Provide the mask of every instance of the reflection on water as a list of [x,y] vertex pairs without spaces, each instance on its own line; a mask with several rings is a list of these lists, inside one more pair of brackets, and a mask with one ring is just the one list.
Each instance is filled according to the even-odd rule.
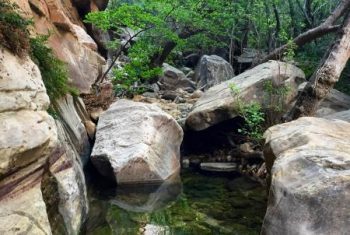
[[217,176],[207,176],[187,170],[181,173],[182,185],[177,178],[159,185],[131,186],[105,189],[100,186],[94,185],[90,188],[90,211],[84,234],[118,234],[122,235],[126,234],[169,235],[208,234],[259,234],[266,207],[266,192],[264,187],[243,177],[230,179],[229,177]]

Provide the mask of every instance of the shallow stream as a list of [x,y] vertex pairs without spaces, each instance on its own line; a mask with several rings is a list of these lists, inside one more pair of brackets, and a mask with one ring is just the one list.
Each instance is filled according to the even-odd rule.
[[207,175],[189,169],[181,171],[181,178],[174,179],[161,185],[133,186],[114,187],[102,184],[100,179],[91,180],[89,192],[90,210],[84,234],[105,235],[113,234],[128,235],[141,234],[156,235],[219,234],[241,235],[259,234],[266,207],[266,190],[263,186],[244,177],[235,177],[227,175]]

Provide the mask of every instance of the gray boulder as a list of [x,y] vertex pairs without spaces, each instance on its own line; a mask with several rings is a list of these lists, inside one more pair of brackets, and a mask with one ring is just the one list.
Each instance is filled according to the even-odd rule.
[[330,120],[309,117],[299,119],[295,121],[275,126],[267,130],[265,134],[266,140],[264,154],[268,171],[271,177],[270,190],[268,206],[262,229],[262,234],[321,234],[325,235],[342,234],[348,234],[350,225],[350,123],[339,120]]
[[180,88],[188,92],[193,92],[196,88],[196,84],[188,78],[186,78],[186,75],[180,70],[168,64],[163,64],[163,76],[159,79],[159,83],[158,84],[162,91],[163,90],[168,90],[175,91],[175,90]]
[[[196,102],[186,121],[187,126],[192,129],[197,131],[202,130],[226,120],[234,118],[238,116],[238,113],[234,108],[239,96],[245,103],[249,103],[253,100],[262,104],[265,96],[264,87],[264,82],[269,81],[282,84],[280,85],[288,86],[290,90],[284,101],[287,105],[291,103],[297,92],[298,85],[305,80],[305,76],[302,70],[292,65],[283,62],[269,61],[243,73],[231,79],[213,87],[206,91],[202,97]],[[232,94],[230,86],[234,86],[239,91],[235,94]]]
[[208,56],[207,55],[202,56],[196,69],[195,79],[198,83],[197,87],[201,89],[206,90],[213,86],[225,81],[234,77],[234,71],[231,65],[227,61],[220,57],[215,55]]
[[179,171],[180,167],[180,147],[184,133],[173,117],[154,105],[126,100],[119,100],[110,106],[108,110],[101,114],[97,128],[96,139],[91,158],[93,164],[101,174],[115,180],[118,184],[129,183],[162,182]]

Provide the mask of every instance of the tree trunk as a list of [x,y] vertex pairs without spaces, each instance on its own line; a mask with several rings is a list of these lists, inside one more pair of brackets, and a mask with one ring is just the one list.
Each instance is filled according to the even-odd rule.
[[157,53],[156,56],[155,54],[151,60],[151,63],[152,67],[161,67],[162,65],[165,61],[171,52],[177,45],[176,43],[172,41],[167,41],[169,42],[166,42],[162,49],[161,53]]
[[323,99],[327,97],[334,85],[338,80],[346,64],[350,57],[350,13],[345,20],[342,29],[340,30],[338,38],[331,48],[329,52],[320,66],[316,72],[312,77],[310,81],[303,90],[299,96],[295,105],[290,112],[286,115],[286,120],[293,120],[299,117],[304,116],[310,116],[314,114],[318,106]]
[[[166,42],[165,42],[161,52],[159,53],[154,54],[151,59],[151,66],[156,67],[161,67],[162,65],[165,61],[174,48],[177,46],[177,43],[173,41],[168,41]],[[204,30],[185,30],[185,31],[179,34],[179,38],[182,39],[186,39],[191,37],[192,36],[202,32]]]
[[[299,47],[304,45],[314,40],[327,34],[332,32],[336,32],[340,26],[334,25],[339,18],[349,11],[350,7],[350,0],[342,0],[338,6],[326,20],[322,24],[303,33],[293,39],[293,42]],[[263,63],[273,59],[280,59],[285,51],[288,47],[288,44],[286,44],[276,49],[257,63]]]

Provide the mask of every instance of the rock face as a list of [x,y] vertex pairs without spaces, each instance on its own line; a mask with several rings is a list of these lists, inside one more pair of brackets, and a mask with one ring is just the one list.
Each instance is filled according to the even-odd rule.
[[[81,226],[86,218],[87,210],[86,189],[80,156],[72,140],[74,133],[70,129],[69,122],[63,124],[53,119],[46,111],[49,105],[49,100],[38,68],[29,58],[21,59],[11,54],[5,49],[0,49],[0,100],[0,216],[0,234],[49,234],[53,233],[60,234],[78,234]],[[65,114],[73,114],[65,109],[62,116],[68,118]],[[76,131],[78,121],[72,127]]]
[[180,70],[174,67],[167,64],[163,64],[163,70],[164,74],[159,80],[159,85],[162,90],[169,90],[174,91],[179,88],[189,92],[193,92],[194,91],[196,87],[195,83],[190,80],[190,79],[186,78],[186,75]]
[[177,173],[180,167],[180,153],[179,151],[183,136],[182,129],[170,115],[164,112],[159,108],[153,105],[125,100],[119,100],[110,106],[110,108],[100,116],[97,128],[96,139],[91,158],[92,162],[101,174],[114,180],[118,183],[141,183],[162,181]]
[[[57,112],[64,125],[66,131],[69,135],[75,150],[77,150],[82,159],[81,159],[84,165],[87,163],[89,157],[91,146],[90,148],[90,143],[88,137],[87,131],[84,125],[85,121],[89,120],[89,117],[84,117],[84,114],[78,113],[79,108],[77,107],[79,104],[78,98],[74,98],[70,95],[61,98],[56,101],[54,105]],[[88,116],[87,112],[85,116]]]
[[[72,1],[65,0],[59,1],[43,0],[39,1],[35,0],[15,0],[27,18],[33,19],[36,34],[42,34],[46,35],[50,33],[48,43],[58,57],[60,59],[67,63],[69,74],[71,84],[83,93],[89,93],[91,86],[98,76],[102,71],[102,67],[106,61],[97,53],[97,46],[93,39],[86,33],[85,28],[80,18],[79,14],[83,9],[76,8],[72,5]],[[90,1],[74,1],[77,6],[82,6]],[[93,5],[99,1],[95,1],[89,4]],[[101,5],[105,4],[104,1],[100,1]],[[84,2],[84,4],[79,3],[77,2]]]
[[[197,131],[202,130],[221,122],[238,116],[237,112],[234,109],[234,105],[236,104],[238,97],[245,103],[249,103],[253,101],[263,103],[265,95],[264,88],[264,82],[269,81],[289,87],[289,92],[284,101],[287,105],[291,103],[297,92],[298,85],[305,80],[305,75],[300,69],[292,65],[281,62],[273,61],[269,61],[243,73],[231,79],[213,87],[204,93],[194,106],[186,121],[187,126],[192,129]],[[230,87],[232,84],[239,91],[235,94],[232,94]]]
[[198,83],[198,88],[206,90],[213,86],[225,81],[234,77],[234,71],[231,65],[227,61],[220,57],[215,55],[208,56],[207,55],[202,56],[196,69],[195,79]]
[[44,110],[48,107],[49,101],[37,66],[28,58],[24,59],[20,59],[14,56],[5,49],[1,49],[0,54],[1,59],[0,66],[0,95],[1,99],[0,106],[0,203],[0,222],[1,226],[0,231],[1,234],[18,234],[22,233],[37,234],[50,234],[51,232],[49,221],[46,212],[46,208],[40,188],[41,176],[43,172],[43,166],[57,143],[57,133],[54,121]]
[[350,132],[350,123],[339,120],[329,120],[318,118],[301,118],[292,122],[271,127],[265,134],[266,142],[264,153],[268,170],[271,175],[271,182],[268,206],[263,225],[262,234],[348,234],[350,225]]
[[[90,122],[84,106],[78,98],[67,96],[55,101],[55,108],[60,120],[54,120],[46,111],[50,103],[38,68],[29,58],[21,59],[9,53],[6,49],[0,48],[0,198],[0,234],[79,234],[80,229],[87,216],[88,208],[84,175],[82,169],[89,153],[89,140],[84,125]],[[90,5],[87,9],[94,10],[103,9],[107,3],[107,0],[72,1],[64,0],[60,1],[44,0],[14,0],[19,6],[24,16],[33,20],[32,34],[51,34],[48,43],[58,57],[68,64],[70,83],[82,93],[90,93],[90,87],[100,73],[105,60],[98,54],[96,44],[86,32],[80,16],[86,13],[83,7]]]

